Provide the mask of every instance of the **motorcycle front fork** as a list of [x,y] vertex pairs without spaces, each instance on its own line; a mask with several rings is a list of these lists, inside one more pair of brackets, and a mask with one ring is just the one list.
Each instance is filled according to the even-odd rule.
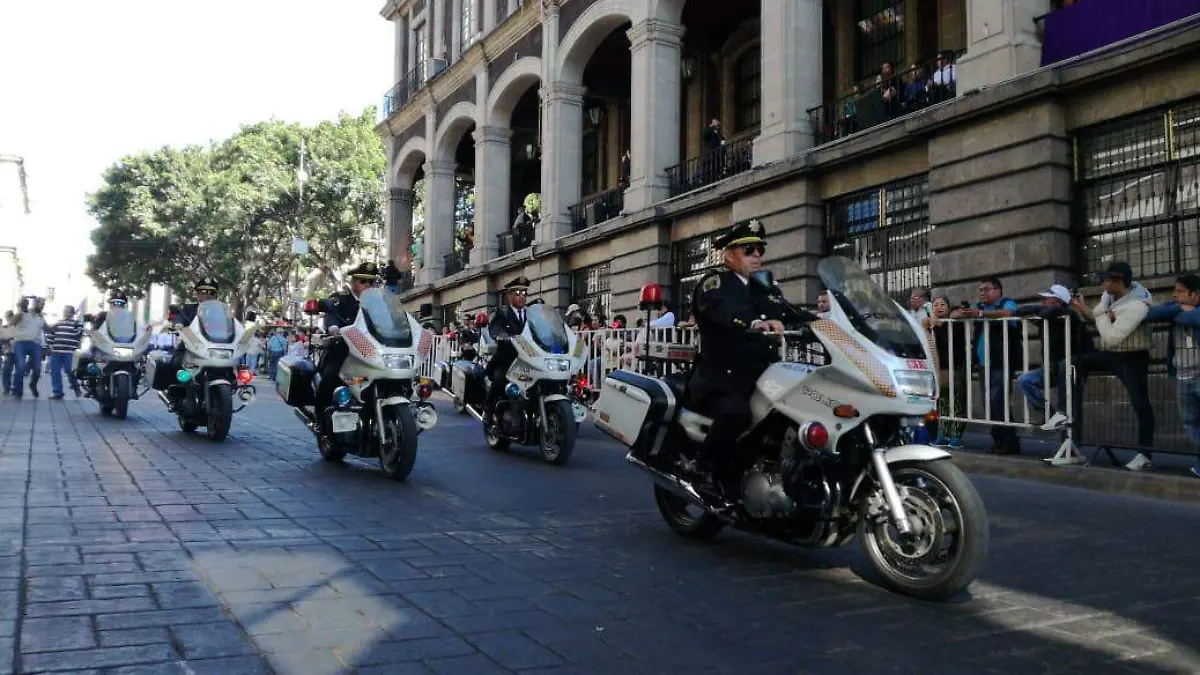
[[874,434],[871,429],[869,424],[863,424],[862,428],[872,451],[871,461],[888,507],[893,522],[898,531],[903,535],[910,535],[913,531],[912,526],[904,509],[903,503],[890,471],[886,458],[886,448],[880,447]]

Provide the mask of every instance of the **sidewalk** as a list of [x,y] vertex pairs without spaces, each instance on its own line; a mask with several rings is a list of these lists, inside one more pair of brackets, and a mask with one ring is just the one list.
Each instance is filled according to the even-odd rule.
[[[1087,465],[1069,466],[1051,466],[1041,460],[1054,455],[1060,445],[1056,435],[1021,435],[1022,455],[996,455],[986,452],[992,441],[987,431],[969,431],[964,435],[965,447],[955,452],[955,462],[968,473],[1008,477],[1111,493],[1131,495],[1171,501],[1200,504],[1200,480],[1191,475],[1188,470],[1196,460],[1189,456],[1161,454],[1154,456],[1154,469],[1138,472],[1126,470],[1122,464],[1113,466],[1106,453],[1089,446],[1081,447],[1081,454],[1090,461]],[[1121,463],[1133,458],[1134,451],[1113,450]]]

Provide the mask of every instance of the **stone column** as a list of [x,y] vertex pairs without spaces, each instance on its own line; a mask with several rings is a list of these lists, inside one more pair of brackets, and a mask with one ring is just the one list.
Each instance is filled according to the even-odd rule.
[[471,260],[472,266],[479,266],[497,257],[498,253],[498,237],[507,230],[509,211],[508,205],[511,179],[510,171],[511,161],[511,129],[501,127],[488,126],[478,128],[474,133],[476,162],[475,242]]
[[444,277],[445,257],[453,252],[454,237],[455,163],[445,161],[429,161],[424,165],[425,179],[425,212],[426,216],[423,258],[420,280],[426,284]]
[[414,195],[412,190],[401,188],[391,188],[389,196],[389,225],[386,239],[387,245],[387,257],[396,261],[396,266],[402,271],[407,271],[411,266],[412,224],[413,214],[413,201]]
[[967,52],[958,60],[956,69],[958,95],[983,87],[993,85],[1038,68],[1041,60],[1041,44],[1032,18],[1050,11],[1050,0],[967,0]]
[[448,15],[451,5],[451,0],[430,0],[431,4],[430,9],[433,15],[431,23],[432,34],[430,58],[443,58],[449,60],[449,46],[445,44],[445,22],[449,19]]
[[636,211],[646,208],[669,197],[669,183],[666,170],[679,162],[679,137],[681,90],[681,43],[684,30],[681,25],[658,19],[648,19],[634,25],[627,33],[631,44],[632,64],[631,176],[625,199],[625,211]]
[[398,84],[407,71],[407,52],[408,22],[406,18],[398,17],[394,22],[395,38],[394,57],[395,57],[393,82]]
[[538,243],[549,243],[571,232],[568,208],[580,202],[582,173],[581,166],[583,119],[583,87],[560,82],[541,87],[543,126],[541,177],[542,218],[537,235]]
[[498,23],[499,7],[499,3],[507,1],[505,0],[483,0],[483,6],[482,29],[484,36],[492,31]]
[[753,163],[757,166],[776,162],[801,153],[813,146],[813,127],[807,111],[822,104],[822,0],[771,0],[762,2],[762,120],[761,131],[753,146]]

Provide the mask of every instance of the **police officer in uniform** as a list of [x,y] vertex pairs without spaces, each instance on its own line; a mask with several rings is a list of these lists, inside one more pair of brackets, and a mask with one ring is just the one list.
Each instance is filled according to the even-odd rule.
[[[493,339],[510,336],[518,336],[524,331],[526,306],[528,298],[529,280],[522,275],[504,285],[504,296],[506,304],[500,306],[489,321],[488,330]],[[494,405],[501,396],[507,384],[505,374],[517,357],[516,348],[507,340],[499,340],[495,353],[487,365],[486,374],[491,382],[484,406],[483,424],[490,424]]]
[[196,317],[199,304],[217,299],[216,295],[219,289],[216,279],[209,277],[204,277],[196,282],[193,286],[196,302],[184,305],[172,319],[172,323],[178,328],[185,326],[189,326]]
[[714,270],[700,280],[693,297],[692,309],[700,332],[700,353],[687,385],[690,406],[714,420],[700,459],[703,473],[712,475],[718,482],[733,458],[737,439],[751,423],[750,397],[760,376],[769,365],[780,360],[779,344],[784,328],[785,309],[764,289],[750,277],[761,269],[766,247],[765,227],[753,219],[736,223],[713,243],[723,251],[723,269]]
[[[110,296],[106,306],[114,308],[126,308],[128,301],[126,294],[120,291],[113,291]],[[93,316],[84,318],[92,324],[92,330],[98,329],[102,327],[107,317],[108,310],[106,309]]]
[[[362,262],[348,272],[348,289],[324,301],[324,325],[327,332],[332,335],[338,335],[341,328],[353,325],[359,313],[359,296],[368,289],[380,283],[380,273],[377,265],[369,262]],[[333,392],[337,387],[340,368],[349,354],[349,350],[343,339],[329,341],[319,367],[321,379],[316,392],[316,408],[319,413],[332,405]]]

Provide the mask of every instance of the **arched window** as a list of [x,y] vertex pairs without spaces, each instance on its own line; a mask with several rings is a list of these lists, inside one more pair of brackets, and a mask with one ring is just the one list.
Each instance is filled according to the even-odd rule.
[[761,45],[755,45],[744,52],[736,61],[734,69],[736,79],[734,88],[735,108],[735,131],[739,132],[759,126],[761,121]]

